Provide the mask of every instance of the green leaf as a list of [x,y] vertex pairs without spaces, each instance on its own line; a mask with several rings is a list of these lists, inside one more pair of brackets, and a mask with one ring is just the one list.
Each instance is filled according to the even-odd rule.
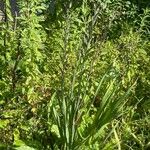
[[24,145],[22,146],[21,146],[17,148],[14,149],[16,150],[37,150],[37,149]]

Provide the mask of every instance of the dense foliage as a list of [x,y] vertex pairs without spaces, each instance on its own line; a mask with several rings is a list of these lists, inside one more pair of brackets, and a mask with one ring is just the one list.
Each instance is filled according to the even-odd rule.
[[150,63],[150,5],[149,0],[136,0],[132,1],[116,0],[85,0],[81,1],[65,0],[17,0],[17,14],[12,11],[10,0],[3,0],[5,18],[0,23],[0,149],[32,150],[116,150],[124,150],[128,149],[133,150],[150,150]]

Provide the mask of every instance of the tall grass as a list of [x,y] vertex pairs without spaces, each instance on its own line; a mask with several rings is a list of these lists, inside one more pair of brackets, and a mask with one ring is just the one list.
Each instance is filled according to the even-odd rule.
[[[49,120],[53,119],[52,124],[52,129],[55,125],[55,131],[59,139],[59,143],[57,146],[61,149],[67,150],[76,149],[82,149],[90,141],[96,139],[97,133],[104,129],[111,121],[118,117],[122,115],[121,111],[125,103],[130,92],[132,87],[130,87],[127,91],[123,93],[119,93],[121,84],[120,79],[116,73],[111,78],[111,71],[114,65],[110,65],[107,72],[103,75],[98,75],[96,80],[94,79],[95,71],[95,67],[98,63],[99,57],[99,50],[95,48],[97,43],[93,43],[93,33],[98,16],[101,10],[101,5],[97,4],[93,6],[94,10],[94,14],[90,14],[88,6],[86,2],[83,2],[81,9],[77,11],[79,12],[74,16],[75,13],[68,8],[63,24],[64,28],[59,30],[62,32],[59,40],[58,35],[57,37],[58,42],[57,51],[57,58],[59,63],[58,70],[59,73],[57,77],[58,79],[57,84],[59,85],[54,91],[52,98],[48,107],[49,112],[48,119]],[[78,20],[74,19],[79,15],[80,11],[85,15],[81,16]],[[96,109],[94,104],[97,100],[98,105]],[[71,7],[71,2],[69,6]],[[76,26],[74,25],[76,22]],[[68,61],[72,61],[71,63]]]

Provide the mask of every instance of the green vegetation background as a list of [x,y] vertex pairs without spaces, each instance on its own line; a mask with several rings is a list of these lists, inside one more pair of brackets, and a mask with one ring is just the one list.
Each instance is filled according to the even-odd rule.
[[71,150],[146,150],[150,149],[150,49],[150,4],[149,0],[130,0],[126,1],[122,0],[46,0],[17,0],[17,6],[20,12],[15,14],[11,12],[11,6],[9,0],[3,0],[5,7],[3,11],[5,18],[0,23],[0,149],[9,150]]

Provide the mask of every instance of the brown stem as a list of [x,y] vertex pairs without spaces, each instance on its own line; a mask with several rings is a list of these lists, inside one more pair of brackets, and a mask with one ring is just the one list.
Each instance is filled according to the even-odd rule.
[[[14,93],[16,87],[17,81],[18,80],[16,74],[17,67],[21,57],[20,50],[20,40],[19,41],[18,46],[17,50],[18,49],[16,56],[16,60],[14,66],[12,70],[12,92]],[[21,34],[19,37],[19,40],[21,38]]]

